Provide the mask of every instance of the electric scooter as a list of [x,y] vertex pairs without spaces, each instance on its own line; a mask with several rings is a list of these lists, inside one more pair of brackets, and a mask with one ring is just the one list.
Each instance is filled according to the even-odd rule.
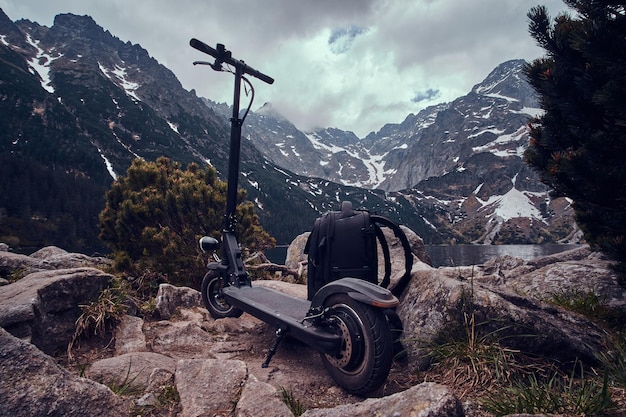
[[311,301],[300,299],[272,289],[252,285],[252,281],[244,266],[241,250],[235,233],[236,219],[236,208],[242,124],[252,104],[253,96],[243,118],[239,114],[240,93],[242,80],[253,91],[251,84],[245,75],[249,75],[269,84],[273,83],[273,79],[238,60],[220,43],[213,48],[196,39],[191,39],[190,46],[215,58],[215,62],[195,61],[194,65],[209,65],[214,71],[228,71],[233,73],[235,78],[230,143],[226,209],[222,234],[222,260],[215,253],[221,244],[217,239],[206,236],[201,238],[199,243],[203,252],[213,252],[213,261],[207,264],[208,271],[203,280],[201,288],[203,302],[213,318],[238,317],[245,312],[275,327],[276,337],[262,366],[267,368],[281,341],[288,335],[319,351],[326,370],[340,387],[353,394],[365,395],[379,388],[387,379],[393,359],[392,334],[384,310],[396,307],[400,301],[388,290],[370,282],[353,278],[343,278],[327,284],[314,294]]

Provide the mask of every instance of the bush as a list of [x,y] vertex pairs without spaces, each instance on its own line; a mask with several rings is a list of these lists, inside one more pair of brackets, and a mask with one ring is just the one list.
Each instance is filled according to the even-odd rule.
[[[215,168],[200,169],[197,164],[190,164],[184,172],[177,163],[161,156],[156,162],[149,162],[139,159],[134,160],[124,177],[118,178],[106,195],[106,205],[99,218],[100,238],[114,251],[113,256],[116,270],[140,276],[157,277],[175,285],[182,285],[198,288],[205,271],[206,260],[199,249],[198,242],[200,237],[206,235],[219,238],[223,224],[227,185],[218,179]],[[250,250],[260,250],[274,246],[275,241],[260,225],[251,202],[244,202],[245,192],[241,190],[238,195],[237,217],[238,221],[236,231],[242,246]]]

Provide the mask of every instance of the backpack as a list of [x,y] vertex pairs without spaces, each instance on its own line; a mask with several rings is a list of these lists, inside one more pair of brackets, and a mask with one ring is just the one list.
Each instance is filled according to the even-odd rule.
[[[389,227],[402,244],[405,257],[405,273],[391,291],[398,298],[410,280],[413,258],[408,240],[399,225],[384,217],[371,214],[365,210],[353,210],[351,202],[343,201],[340,211],[330,211],[316,220],[306,243],[304,253],[308,255],[307,274],[307,287],[309,301],[319,289],[330,282],[345,277],[359,278],[387,288],[390,284],[391,266],[389,247],[382,230],[381,226]],[[385,274],[379,283],[378,276],[377,241],[380,243],[384,257]]]

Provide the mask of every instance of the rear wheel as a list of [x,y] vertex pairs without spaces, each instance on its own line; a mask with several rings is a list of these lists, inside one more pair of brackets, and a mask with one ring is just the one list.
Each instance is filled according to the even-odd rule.
[[201,289],[202,299],[205,306],[211,315],[215,319],[230,317],[238,317],[242,315],[243,311],[230,305],[223,297],[223,280],[218,271],[209,271],[203,279]]
[[328,323],[332,330],[342,336],[342,343],[339,351],[334,355],[321,353],[321,357],[325,367],[334,380],[347,391],[359,395],[365,395],[379,388],[386,380],[390,370],[392,361],[392,337],[385,316],[381,310],[355,301],[346,294],[334,294],[324,302],[324,306],[330,308]]

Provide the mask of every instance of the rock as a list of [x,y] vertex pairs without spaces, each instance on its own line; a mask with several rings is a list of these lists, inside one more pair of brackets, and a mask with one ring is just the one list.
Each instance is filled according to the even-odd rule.
[[[580,248],[528,261],[507,261],[498,257],[485,264],[485,276],[479,279],[483,282],[490,283],[498,281],[498,287],[508,289],[514,292],[540,301],[548,299],[554,294],[583,294],[592,293],[612,307],[626,307],[626,289],[619,284],[616,276],[610,267],[611,262],[598,253],[590,251],[587,245]],[[492,277],[497,274],[497,278]]]
[[158,368],[153,370],[148,379],[148,385],[145,392],[157,392],[168,386],[174,385],[174,373],[167,370],[160,368]]
[[298,270],[302,263],[306,263],[308,255],[304,254],[304,249],[310,232],[304,232],[296,237],[291,243],[288,248],[286,256],[285,265],[287,268]]
[[154,369],[151,373],[148,379],[148,386],[146,387],[144,395],[139,398],[135,401],[135,405],[142,407],[157,405],[159,395],[174,386],[174,373],[171,372],[164,369]]
[[0,251],[0,275],[4,275],[9,271],[19,271],[24,276],[31,273],[43,270],[65,269],[89,267],[104,268],[108,267],[112,265],[112,260],[101,257],[90,257],[83,254],[73,253],[69,253],[64,250],[54,246],[48,246],[37,251],[30,255],[18,254],[6,251]]
[[294,415],[283,401],[278,396],[276,389],[270,384],[259,381],[254,375],[250,374],[246,382],[239,400],[236,405],[235,412],[235,417],[256,417],[261,416],[284,417],[293,417]]
[[51,358],[31,344],[19,340],[0,328],[0,395],[0,416],[34,416],[39,415],[62,416],[110,416],[114,417],[129,415],[130,406],[107,387],[91,380],[73,375],[59,365]]
[[357,417],[384,416],[444,417],[460,417],[464,416],[463,410],[459,401],[446,386],[433,383],[422,383],[402,392],[385,397],[368,399],[356,404],[343,405],[329,409],[317,409],[307,410],[301,417],[342,417],[346,416]]
[[[419,261],[432,266],[432,262],[428,253],[425,246],[423,239],[419,236],[412,230],[404,225],[400,225],[400,227],[404,232],[411,248],[411,252],[417,257]],[[401,245],[397,241],[396,245],[400,248]],[[397,240],[394,235],[393,240]],[[390,236],[389,240],[393,239],[391,237]]]
[[52,271],[47,270],[30,274],[24,278],[9,285],[0,287],[0,326],[16,336],[30,341],[45,353],[51,353],[60,348],[65,349],[73,336],[75,328],[75,323],[81,312],[79,306],[97,298],[100,293],[109,283],[113,276],[94,268],[77,268]]
[[113,263],[111,259],[100,257],[92,257],[78,253],[70,253],[60,248],[53,246],[47,246],[35,252],[30,255],[31,258],[39,259],[43,260],[42,265],[47,269],[59,269],[76,268],[88,266],[99,268],[104,268],[112,266]]
[[160,284],[156,299],[156,306],[161,318],[167,320],[172,316],[177,308],[182,307],[201,307],[203,306],[200,292],[186,287],[177,287],[170,284]]
[[[448,389],[438,384],[422,384],[386,397],[364,400],[344,393],[326,373],[316,352],[297,341],[286,338],[269,368],[260,368],[274,337],[274,328],[245,313],[239,318],[212,319],[204,308],[199,291],[163,284],[159,289],[157,308],[161,321],[144,320],[130,315],[124,316],[114,331],[116,356],[95,362],[85,372],[90,379],[133,389],[135,407],[157,408],[163,392],[179,394],[180,402],[174,405],[180,416],[225,415],[247,416],[258,415],[292,416],[291,412],[275,391],[283,386],[312,408],[304,416],[372,415],[461,416],[461,405]],[[400,374],[413,372],[426,364],[423,343],[457,331],[464,335],[464,313],[474,312],[478,332],[497,331],[504,346],[550,356],[564,364],[575,357],[591,363],[593,352],[599,350],[603,332],[582,317],[545,303],[546,294],[557,289],[592,291],[603,294],[612,306],[626,306],[626,298],[604,258],[585,248],[527,262],[513,257],[500,257],[481,265],[453,268],[433,268],[416,255],[412,273],[412,282],[403,295],[397,311],[404,323],[404,342],[409,351],[407,367],[393,371]],[[64,263],[49,261],[71,255],[51,246],[25,259],[0,250],[0,263],[15,262],[40,268],[19,281],[0,288],[0,325],[51,352],[42,339],[54,339],[56,331],[70,338],[79,305],[106,285],[111,276],[95,268],[49,269]],[[101,384],[54,370],[54,361],[32,346],[18,340],[19,346],[29,346],[25,354],[0,344],[0,394],[10,399],[8,405],[0,404],[0,415],[24,411],[24,415],[41,413],[36,395],[48,395],[41,404],[77,404],[67,415],[128,415],[128,411],[117,413],[119,406],[130,407]],[[306,297],[306,286],[277,281],[255,281],[254,285],[261,285],[302,298]],[[50,392],[37,394],[39,372],[55,374]],[[96,386],[95,410],[81,396],[84,388],[76,388],[77,381],[86,381],[89,390]],[[400,245],[390,235],[390,247],[396,265],[404,265]],[[21,372],[27,382],[18,390],[11,385]],[[106,396],[111,396],[111,409],[100,407]],[[36,352],[33,368],[28,363],[31,352]],[[33,394],[34,401],[21,395],[21,391]],[[420,242],[416,239],[412,251],[419,252]],[[26,364],[11,364],[14,356]],[[58,328],[53,320],[65,323]]]
[[132,352],[136,352],[147,351],[146,338],[143,332],[143,326],[144,322],[142,318],[126,315],[124,315],[118,323],[115,329],[114,335],[115,343],[115,353],[117,356]]
[[[602,351],[604,331],[593,323],[581,316],[543,302],[550,290],[539,285],[545,279],[553,290],[567,287],[571,283],[581,285],[584,280],[590,288],[616,288],[616,277],[601,264],[584,258],[578,261],[561,262],[533,270],[540,262],[526,262],[506,257],[482,266],[414,270],[412,282],[397,310],[404,324],[404,336],[411,360],[411,366],[417,368],[426,365],[421,351],[422,347],[442,336],[465,335],[466,319],[465,314],[474,316],[478,337],[491,333],[497,337],[503,346],[531,354],[536,354],[551,358],[567,366],[577,358],[592,364],[596,361],[595,353]],[[611,284],[600,284],[607,279]],[[573,254],[563,254],[570,259]]]
[[108,385],[124,386],[133,391],[143,391],[149,386],[149,379],[153,372],[158,369],[163,369],[173,374],[176,369],[176,361],[169,357],[161,354],[150,352],[134,352],[100,360],[95,362],[86,370],[85,375],[89,378]]
[[152,325],[150,332],[154,334],[151,344],[152,350],[162,354],[179,358],[212,358],[211,349],[214,342],[209,333],[200,327],[201,321],[161,321]]
[[51,268],[49,266],[45,265],[42,259],[34,258],[23,254],[19,254],[5,251],[0,251],[0,275],[7,276],[12,273],[18,273],[23,276],[33,272],[34,272]]
[[245,363],[239,360],[189,359],[178,360],[176,367],[175,380],[177,389],[181,399],[182,411],[179,417],[216,416],[226,416],[231,414],[237,402],[247,376],[247,368]]

